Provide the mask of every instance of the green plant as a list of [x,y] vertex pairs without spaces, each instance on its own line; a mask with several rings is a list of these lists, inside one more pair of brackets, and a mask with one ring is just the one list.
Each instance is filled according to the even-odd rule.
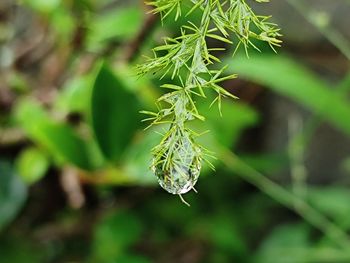
[[[149,59],[137,68],[140,75],[150,72],[161,72],[161,79],[169,73],[172,80],[177,79],[179,84],[163,84],[162,87],[171,91],[158,98],[157,105],[160,111],[156,112],[142,111],[151,116],[145,120],[151,121],[151,125],[160,124],[167,124],[171,127],[164,133],[161,142],[152,150],[153,158],[151,166],[161,186],[170,193],[180,195],[186,193],[193,189],[199,177],[202,159],[214,168],[208,159],[212,154],[202,146],[195,142],[195,137],[201,135],[190,129],[186,124],[194,119],[205,120],[196,107],[195,97],[206,97],[206,90],[213,90],[217,95],[211,104],[217,103],[221,115],[221,101],[223,97],[237,98],[219,85],[223,81],[236,78],[237,74],[224,75],[226,66],[216,69],[215,64],[220,64],[220,59],[212,53],[226,48],[209,46],[206,40],[211,39],[234,46],[234,54],[242,44],[247,55],[250,47],[260,50],[254,43],[254,39],[267,42],[274,51],[274,46],[279,46],[281,42],[278,38],[280,36],[279,31],[275,24],[269,22],[269,17],[256,15],[245,0],[232,0],[228,1],[210,0],[194,0],[190,1],[172,0],[158,0],[147,3],[154,7],[153,13],[160,13],[162,21],[174,11],[176,20],[183,14],[183,5],[192,5],[186,16],[190,15],[195,10],[200,10],[201,14],[200,24],[197,25],[190,21],[181,27],[181,35],[174,38],[167,37],[164,44],[153,49],[154,57]],[[268,0],[256,0],[256,2],[268,2]]]

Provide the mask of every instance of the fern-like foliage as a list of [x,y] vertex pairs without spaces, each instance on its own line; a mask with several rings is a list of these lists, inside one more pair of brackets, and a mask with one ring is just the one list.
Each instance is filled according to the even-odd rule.
[[[194,119],[205,120],[198,111],[195,102],[196,97],[205,97],[206,91],[211,88],[217,95],[213,103],[217,102],[221,114],[221,100],[225,97],[237,98],[221,87],[220,83],[226,80],[236,78],[236,75],[224,75],[225,65],[219,70],[212,69],[214,63],[220,64],[220,59],[212,54],[216,51],[224,50],[222,48],[208,47],[207,40],[214,39],[233,46],[234,54],[239,47],[243,46],[248,56],[248,48],[260,49],[254,44],[253,39],[267,42],[273,50],[281,44],[278,26],[268,21],[270,17],[256,15],[252,9],[245,0],[155,0],[147,3],[153,7],[153,13],[159,13],[162,20],[174,13],[175,20],[184,15],[188,16],[195,10],[200,10],[201,14],[200,24],[189,22],[181,27],[181,36],[173,38],[165,38],[164,44],[153,49],[154,56],[146,60],[144,64],[138,66],[138,71],[140,75],[150,72],[161,72],[161,78],[168,74],[172,75],[172,79],[178,78],[181,85],[176,85],[172,83],[167,83],[161,86],[170,91],[158,99],[159,112],[143,111],[150,116],[146,120],[151,121],[151,125],[168,123],[170,127],[159,144],[153,150],[153,157],[152,168],[159,180],[160,185],[171,193],[180,195],[193,189],[198,178],[202,160],[209,162],[206,157],[210,153],[201,146],[195,143],[196,133],[187,128],[186,123]],[[191,6],[187,13],[183,14],[183,5]],[[254,0],[258,2],[268,2],[268,0]]]

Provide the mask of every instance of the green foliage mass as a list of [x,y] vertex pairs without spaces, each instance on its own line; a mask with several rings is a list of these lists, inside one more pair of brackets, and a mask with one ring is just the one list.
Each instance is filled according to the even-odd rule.
[[[286,47],[274,54],[266,43],[275,47],[278,31],[266,18],[254,14],[255,6],[266,7],[266,13],[272,13],[273,5],[261,5],[255,1],[226,1],[222,6],[216,1],[175,1],[155,1],[150,3],[162,19],[162,25],[155,24],[131,62],[122,59],[144,28],[145,12],[138,4],[107,0],[96,1],[24,0],[1,13],[0,26],[0,222],[0,263],[68,262],[117,263],[177,262],[302,263],[350,263],[349,221],[350,207],[348,180],[350,173],[350,153],[341,154],[339,148],[346,147],[349,136],[350,104],[348,99],[350,83],[347,59],[324,43],[314,46],[303,42],[302,46],[289,39],[288,24],[299,22],[294,19],[284,25]],[[216,167],[215,176],[208,163],[202,163],[202,178],[198,184],[199,194],[189,193],[186,197],[192,208],[185,207],[179,200],[159,189],[157,179],[149,168],[151,150],[169,131],[177,113],[178,126],[192,136],[203,155],[210,148],[217,158],[209,160]],[[275,103],[293,106],[307,116],[295,130],[280,126],[292,119],[288,114],[276,118]],[[162,123],[144,130],[141,108],[153,113],[151,121]],[[272,138],[275,148],[267,148],[270,133],[277,131],[281,137]],[[150,73],[140,78],[135,67],[145,73],[147,62],[151,62]],[[340,31],[330,23],[321,32],[336,32]],[[222,116],[209,106],[214,101],[219,103]],[[231,93],[240,95],[240,100],[221,99]],[[333,169],[325,178],[323,168],[331,162]],[[168,92],[182,97],[182,103],[169,98]],[[153,47],[155,55],[145,60],[140,54],[149,54]],[[329,132],[332,136],[329,142],[322,141]],[[309,4],[312,15],[319,9]],[[0,1],[3,8],[10,1]],[[209,25],[200,22],[209,18]],[[324,10],[323,17],[332,15]],[[265,54],[254,52],[260,48]],[[159,98],[158,106],[153,104]],[[231,79],[238,74],[239,79]]]
[[[162,124],[170,124],[171,126],[168,131],[164,133],[161,142],[152,151],[153,156],[152,167],[159,180],[160,185],[169,192],[175,194],[183,194],[193,189],[198,177],[201,166],[202,159],[214,169],[208,157],[212,155],[207,149],[195,142],[195,138],[201,135],[187,127],[187,122],[197,119],[204,121],[205,117],[200,114],[196,105],[196,97],[206,98],[209,89],[217,94],[212,103],[217,102],[221,114],[222,97],[238,98],[220,86],[220,83],[236,78],[236,74],[223,76],[226,66],[218,70],[216,64],[220,64],[220,59],[212,53],[216,51],[222,51],[226,49],[219,46],[209,46],[208,41],[213,40],[234,46],[234,54],[242,44],[247,55],[249,46],[259,50],[252,40],[253,39],[267,42],[273,50],[275,46],[280,46],[279,31],[275,24],[268,21],[269,17],[257,16],[244,0],[221,1],[217,0],[195,0],[188,1],[191,5],[190,9],[184,16],[189,17],[194,10],[200,10],[200,21],[198,25],[190,21],[186,24],[181,26],[181,35],[174,38],[166,37],[164,44],[153,49],[154,57],[149,59],[138,67],[138,73],[142,75],[149,72],[160,72],[162,78],[170,72],[172,81],[178,78],[180,85],[164,84],[160,87],[171,91],[157,99],[158,112],[142,111],[151,116],[144,121],[151,121],[151,125]],[[175,12],[174,20],[178,20],[183,14],[183,0],[159,0],[146,3],[153,7],[153,14],[160,13],[162,21]]]

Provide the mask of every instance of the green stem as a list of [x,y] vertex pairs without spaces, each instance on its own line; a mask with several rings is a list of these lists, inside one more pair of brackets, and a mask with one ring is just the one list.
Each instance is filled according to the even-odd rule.
[[[350,240],[345,232],[321,213],[312,207],[302,199],[294,195],[284,188],[272,181],[256,170],[248,165],[232,152],[219,146],[218,149],[222,149],[218,153],[219,157],[227,168],[258,188],[263,192],[286,207],[294,211],[312,225],[321,231],[331,240],[335,242],[338,246],[348,252],[350,248]],[[296,202],[298,205],[297,209],[295,206]]]

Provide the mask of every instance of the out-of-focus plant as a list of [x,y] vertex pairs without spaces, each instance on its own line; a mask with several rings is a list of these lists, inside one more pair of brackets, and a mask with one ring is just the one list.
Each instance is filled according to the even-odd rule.
[[[190,15],[195,10],[201,10],[200,24],[197,25],[190,21],[181,27],[181,36],[173,38],[167,37],[164,44],[153,49],[154,56],[138,67],[139,74],[144,74],[148,72],[161,72],[161,79],[170,72],[172,79],[178,78],[179,85],[172,84],[164,84],[160,87],[171,90],[157,100],[159,112],[142,111],[151,116],[145,121],[151,121],[151,125],[162,124],[169,124],[170,128],[164,133],[161,142],[152,150],[153,158],[151,167],[158,179],[160,185],[170,193],[179,195],[184,202],[181,195],[193,189],[198,179],[200,173],[202,159],[212,167],[214,167],[208,159],[212,155],[207,149],[195,142],[195,138],[201,135],[189,128],[186,123],[195,119],[205,120],[196,107],[196,97],[206,97],[207,90],[212,90],[217,94],[212,104],[217,102],[220,112],[222,97],[237,98],[218,84],[224,81],[236,78],[236,74],[224,76],[225,66],[218,70],[212,68],[216,63],[220,63],[220,59],[214,55],[214,51],[221,51],[225,48],[207,46],[207,39],[213,39],[234,46],[235,52],[242,44],[247,54],[249,46],[259,50],[251,39],[255,39],[267,42],[273,48],[280,45],[279,30],[276,25],[268,21],[269,17],[256,15],[245,0],[233,0],[224,2],[216,0],[187,1],[192,5],[186,16]],[[160,13],[162,21],[174,11],[176,21],[182,14],[182,1],[178,0],[172,1],[158,0],[147,3],[154,7],[153,13]],[[236,40],[232,41],[232,35],[236,36]],[[269,2],[260,0],[256,2]]]

